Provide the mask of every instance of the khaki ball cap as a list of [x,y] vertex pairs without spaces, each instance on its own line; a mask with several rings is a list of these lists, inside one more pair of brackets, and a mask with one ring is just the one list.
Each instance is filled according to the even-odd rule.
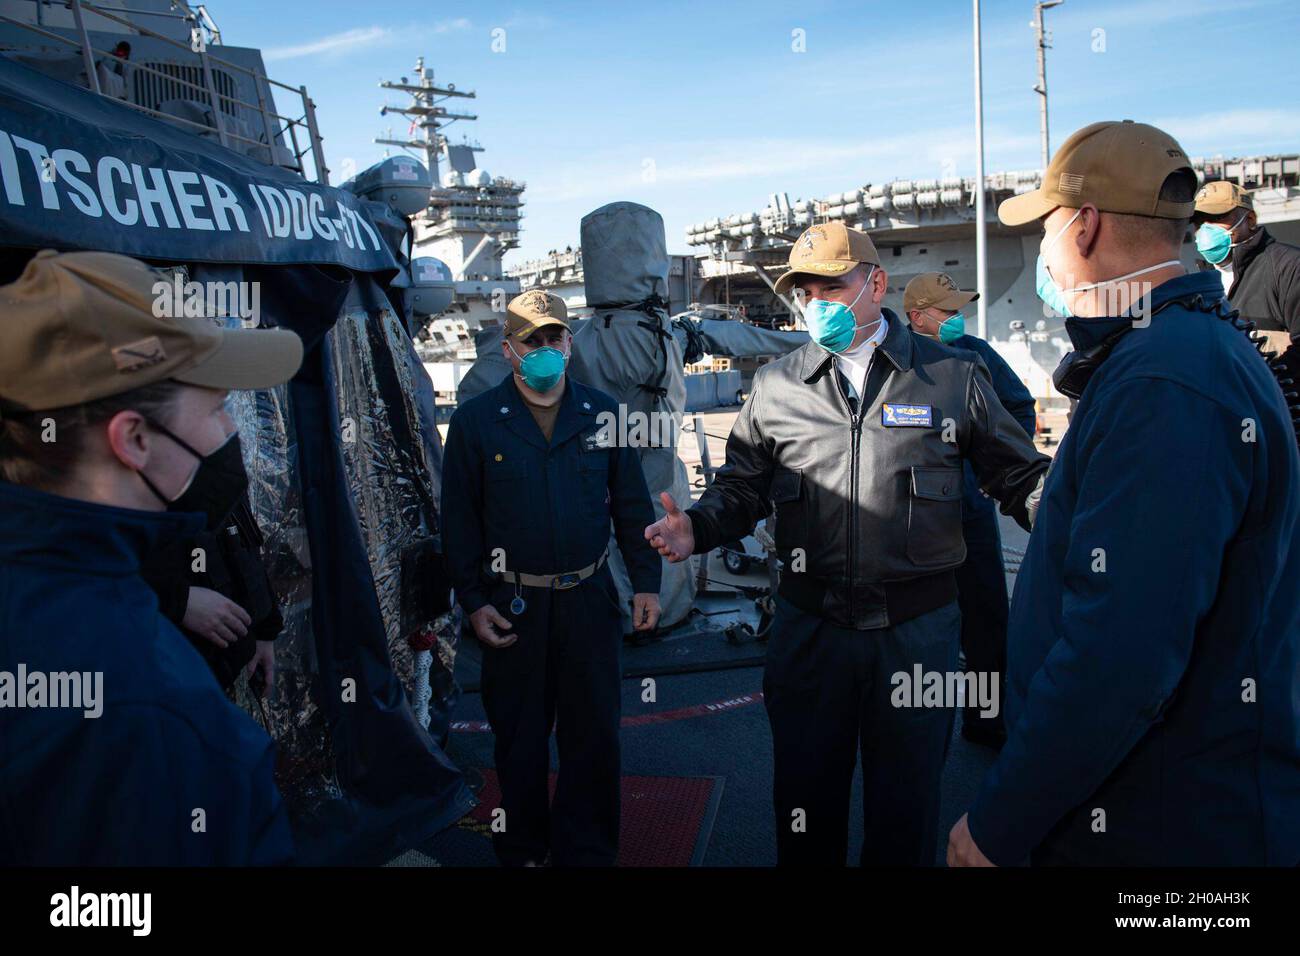
[[836,277],[844,274],[862,263],[880,264],[879,256],[871,239],[865,232],[849,228],[840,220],[808,227],[793,244],[788,259],[788,270],[774,284],[776,294],[783,294],[796,285],[799,274],[810,274],[828,277]]
[[567,307],[561,296],[539,289],[532,289],[517,296],[507,305],[507,318],[505,324],[505,336],[524,340],[535,331],[546,326],[554,325],[569,329]]
[[960,290],[954,280],[946,273],[929,272],[917,275],[909,281],[904,291],[904,311],[909,312],[933,307],[948,311],[958,311],[979,297],[979,293]]
[[1041,218],[1059,206],[1077,209],[1090,202],[1100,211],[1170,219],[1188,219],[1193,214],[1193,203],[1162,200],[1158,196],[1168,176],[1183,169],[1194,176],[1191,163],[1180,145],[1167,133],[1151,125],[1125,120],[1094,123],[1075,132],[1063,143],[1050,162],[1038,189],[1003,200],[998,209],[999,220],[1009,226],[1019,226]]
[[40,251],[15,282],[0,287],[0,405],[31,411],[55,409],[93,401],[165,380],[226,390],[269,388],[289,380],[300,366],[303,350],[300,338],[288,330],[223,328],[203,318],[168,317],[155,314],[159,283],[170,286],[168,278],[136,259],[111,253]]
[[1195,211],[1199,214],[1213,216],[1224,215],[1238,208],[1253,210],[1253,200],[1250,194],[1235,183],[1227,181],[1215,181],[1204,185],[1195,196]]

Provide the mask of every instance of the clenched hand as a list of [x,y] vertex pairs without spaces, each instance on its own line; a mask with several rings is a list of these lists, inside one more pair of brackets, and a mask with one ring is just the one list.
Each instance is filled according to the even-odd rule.
[[506,619],[490,604],[486,604],[470,615],[470,622],[476,636],[482,643],[494,648],[503,648],[517,642],[517,635],[510,632],[512,624]]
[[661,610],[657,593],[634,593],[633,598],[633,607],[632,618],[635,631],[648,631],[654,629],[660,616]]

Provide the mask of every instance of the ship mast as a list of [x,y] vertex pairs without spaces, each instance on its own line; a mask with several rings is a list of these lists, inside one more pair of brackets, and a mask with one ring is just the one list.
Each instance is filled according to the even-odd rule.
[[405,105],[385,104],[380,115],[395,113],[410,120],[406,137],[375,138],[375,142],[411,151],[421,150],[432,182],[425,209],[411,217],[413,255],[437,258],[448,268],[455,286],[456,306],[470,333],[484,321],[498,321],[509,297],[519,291],[518,281],[503,274],[503,255],[518,247],[525,183],[502,176],[493,177],[474,160],[483,147],[469,141],[452,143],[444,133],[453,122],[478,120],[476,114],[453,112],[447,106],[453,98],[476,99],[474,91],[458,90],[454,84],[436,84],[433,69],[425,66],[425,57],[417,58],[414,75],[380,83],[380,88],[410,97]]
[[381,88],[403,92],[411,96],[412,102],[406,106],[386,105],[381,108],[381,116],[391,112],[412,118],[411,127],[413,137],[404,140],[377,138],[376,143],[411,149],[423,149],[426,156],[426,164],[436,188],[440,180],[440,155],[446,144],[440,129],[457,120],[475,121],[478,115],[452,113],[440,104],[451,98],[476,98],[476,92],[456,90],[454,83],[443,87],[435,86],[432,69],[425,70],[423,56],[417,58],[415,70],[416,83],[409,82],[407,77],[401,77],[400,82],[384,81],[379,84]]
[[1035,4],[1035,20],[1030,25],[1035,28],[1036,34],[1038,81],[1033,89],[1040,97],[1040,128],[1042,161],[1044,172],[1048,165],[1050,157],[1048,121],[1048,107],[1045,51],[1050,47],[1050,36],[1045,29],[1043,11],[1061,4],[1065,0],[1042,0]]

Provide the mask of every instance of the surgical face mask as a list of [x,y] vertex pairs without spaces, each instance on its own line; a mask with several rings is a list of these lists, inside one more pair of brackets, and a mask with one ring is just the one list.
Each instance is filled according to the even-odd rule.
[[224,522],[247,489],[248,481],[242,458],[242,449],[238,432],[234,432],[216,449],[207,455],[203,455],[158,422],[149,421],[150,427],[164,434],[198,460],[199,464],[184,490],[174,499],[165,498],[143,472],[138,472],[148,487],[170,512],[202,512],[207,517],[207,530],[215,530]]
[[811,299],[803,306],[803,313],[811,338],[828,351],[838,353],[848,348],[858,330],[868,326],[856,324],[853,308],[869,286],[875,269],[873,265],[858,294],[850,305],[821,299]]
[[950,344],[965,335],[965,325],[964,316],[960,311],[946,319],[940,324],[938,331],[938,339],[945,344]]
[[510,350],[521,360],[520,374],[527,386],[537,392],[545,392],[556,384],[564,371],[568,355],[550,346],[544,346],[533,350],[521,357],[510,343]]
[[1096,282],[1083,284],[1063,290],[1049,272],[1045,257],[1055,243],[1081,213],[1080,208],[1039,253],[1036,264],[1036,291],[1041,300],[1053,311],[1062,316],[1069,318],[1074,316],[1065,299],[1066,295],[1088,291],[1123,281],[1179,263],[1178,259],[1169,260],[1116,277]]
[[1062,290],[1051,276],[1046,265],[1046,255],[1063,234],[1082,212],[1080,208],[1045,246],[1040,248],[1036,263],[1036,291],[1041,300],[1054,312],[1060,315],[1068,317],[1073,315],[1065,301]]
[[1198,253],[1208,262],[1216,265],[1226,259],[1232,247],[1238,244],[1232,241],[1232,232],[1246,217],[1245,213],[1232,226],[1226,228],[1218,224],[1204,223],[1198,228],[1195,237],[1195,242]]

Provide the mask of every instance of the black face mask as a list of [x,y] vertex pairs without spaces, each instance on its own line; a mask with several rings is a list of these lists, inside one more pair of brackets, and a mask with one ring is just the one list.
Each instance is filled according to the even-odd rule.
[[150,426],[161,432],[199,460],[199,466],[185,491],[173,501],[163,496],[143,472],[138,472],[148,487],[170,512],[202,512],[207,516],[207,530],[215,530],[224,522],[247,489],[248,480],[243,461],[239,435],[236,431],[217,449],[205,456],[159,423],[150,421]]

